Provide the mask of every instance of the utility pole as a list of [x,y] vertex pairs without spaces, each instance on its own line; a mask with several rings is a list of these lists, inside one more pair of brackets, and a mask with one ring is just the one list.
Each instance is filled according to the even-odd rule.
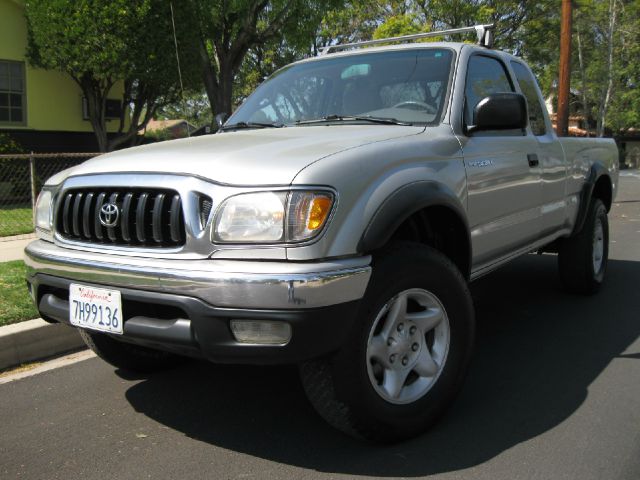
[[568,135],[569,105],[571,65],[572,16],[572,0],[562,0],[562,11],[560,41],[560,54],[559,75],[558,94],[557,117],[557,135],[563,137]]

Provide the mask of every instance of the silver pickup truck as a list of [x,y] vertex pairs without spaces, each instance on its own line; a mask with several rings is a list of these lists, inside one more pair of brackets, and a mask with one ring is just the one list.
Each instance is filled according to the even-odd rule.
[[467,283],[518,257],[534,251],[557,252],[560,277],[569,292],[595,294],[603,282],[608,259],[608,213],[618,188],[617,150],[613,140],[556,138],[534,76],[522,60],[489,47],[489,28],[477,27],[481,43],[406,43],[367,48],[356,45],[332,47],[322,55],[286,66],[263,83],[214,135],[149,145],[103,155],[49,178],[37,202],[37,239],[26,248],[27,279],[31,294],[43,319],[76,326],[89,347],[115,367],[144,372],[168,367],[189,356],[222,363],[297,363],[306,393],[319,414],[343,432],[377,441],[395,441],[421,433],[441,415],[461,386],[470,358],[474,336],[474,310]]

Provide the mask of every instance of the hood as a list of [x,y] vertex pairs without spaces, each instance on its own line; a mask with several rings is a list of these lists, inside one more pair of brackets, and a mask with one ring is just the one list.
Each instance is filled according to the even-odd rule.
[[324,125],[273,129],[246,130],[164,142],[114,152],[99,156],[65,172],[65,177],[88,174],[105,173],[169,173],[195,175],[223,184],[252,186],[263,185],[288,185],[300,170],[316,161],[339,152],[367,144],[420,133],[425,127],[373,125]]

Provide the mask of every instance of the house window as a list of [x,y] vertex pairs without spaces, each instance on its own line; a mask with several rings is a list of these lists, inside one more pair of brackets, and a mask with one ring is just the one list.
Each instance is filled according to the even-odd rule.
[[[115,99],[106,99],[105,106],[105,119],[119,119],[121,116],[123,104],[122,101]],[[82,97],[82,104],[83,120],[90,120],[89,114],[88,103],[86,97]]]
[[25,76],[24,63],[20,62],[0,60],[0,123],[25,124],[26,117],[25,112],[26,101],[25,100]]

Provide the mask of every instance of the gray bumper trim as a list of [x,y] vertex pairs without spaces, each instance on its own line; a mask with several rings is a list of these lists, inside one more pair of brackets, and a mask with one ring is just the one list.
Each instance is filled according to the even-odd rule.
[[63,248],[42,240],[37,240],[28,245],[24,252],[28,277],[39,273],[87,283],[191,296],[218,307],[269,309],[294,309],[323,307],[360,299],[364,295],[371,273],[370,260],[368,256],[317,263],[267,262],[219,260],[150,259],[80,251]]

